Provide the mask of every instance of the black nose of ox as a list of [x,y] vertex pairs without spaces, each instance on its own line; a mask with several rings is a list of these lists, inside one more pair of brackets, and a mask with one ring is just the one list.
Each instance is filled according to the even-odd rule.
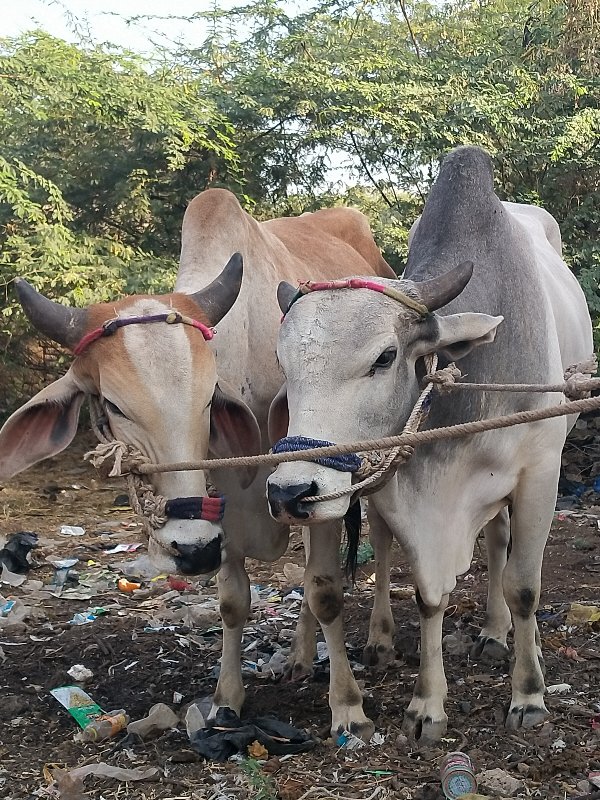
[[314,481],[309,484],[289,485],[283,487],[269,482],[267,495],[271,512],[274,517],[278,517],[284,510],[289,516],[299,519],[304,519],[308,517],[308,511],[302,508],[302,502],[304,498],[316,495],[318,491],[317,485]]
[[177,550],[180,555],[175,558],[177,566],[180,572],[184,574],[195,574],[214,573],[221,566],[221,538],[220,536],[213,539],[205,545],[191,545],[172,542],[172,547]]

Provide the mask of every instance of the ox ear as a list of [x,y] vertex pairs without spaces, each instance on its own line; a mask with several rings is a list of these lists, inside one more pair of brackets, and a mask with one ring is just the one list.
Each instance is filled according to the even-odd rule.
[[289,415],[287,399],[287,385],[284,383],[270,405],[268,417],[268,429],[269,441],[272,444],[287,436],[289,421]]
[[[261,438],[260,429],[253,413],[243,401],[237,397],[233,389],[224,381],[220,378],[214,390],[211,409],[210,442],[209,448],[212,454],[218,458],[259,454],[261,449]],[[243,469],[235,470],[239,475],[242,488],[247,488],[252,482],[256,474],[256,466]]]
[[76,433],[80,409],[85,396],[74,380],[71,369],[65,375],[40,392],[10,417],[0,431],[0,480],[6,480],[44,459],[59,453],[69,445]]
[[416,344],[416,351],[419,356],[423,356],[435,352],[441,353],[453,361],[460,359],[467,355],[474,347],[494,341],[497,328],[505,317],[499,316],[493,316],[485,314],[468,312],[444,316],[434,316],[434,322],[437,329],[435,334],[423,337]]

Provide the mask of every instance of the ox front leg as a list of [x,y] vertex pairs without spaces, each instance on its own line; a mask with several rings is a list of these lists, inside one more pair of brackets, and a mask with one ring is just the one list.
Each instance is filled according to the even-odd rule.
[[552,521],[559,473],[555,472],[523,477],[513,496],[513,510],[511,523],[512,547],[504,573],[503,580],[504,593],[513,617],[515,661],[512,677],[512,697],[506,725],[511,729],[531,727],[543,721],[548,713],[543,700],[545,689],[543,674],[543,663],[535,614],[539,601],[541,586],[541,572],[544,549]]
[[508,548],[510,539],[510,521],[508,509],[504,508],[484,529],[488,562],[488,589],[486,619],[485,624],[471,651],[471,657],[489,662],[500,662],[508,659],[509,652],[506,642],[511,626],[511,614],[504,596],[503,583],[503,574],[507,561]]
[[447,607],[449,598],[447,594],[441,596],[441,600],[437,605],[435,599],[421,592],[416,586],[416,599],[420,613],[421,653],[419,673],[411,701],[404,717],[403,729],[414,738],[423,741],[437,741],[445,734],[447,726],[447,716],[444,710],[444,703],[447,693],[447,685],[444,671],[442,653],[442,625],[444,612]]
[[374,725],[364,714],[362,706],[362,696],[350,667],[345,647],[343,623],[343,588],[339,557],[340,535],[340,525],[336,522],[311,526],[310,532],[310,552],[305,577],[305,590],[310,608],[322,628],[329,652],[330,668],[329,702],[332,714],[331,732],[334,737],[343,730],[347,730],[368,743],[374,731]]
[[[316,652],[316,633],[317,621],[309,606],[307,593],[305,592],[302,602],[286,672],[286,678],[293,681],[300,680],[313,674],[313,663]],[[309,559],[310,549],[310,531],[309,527],[303,527],[302,534],[306,563]]]
[[241,672],[241,644],[243,629],[250,611],[250,586],[243,559],[232,559],[224,563],[217,577],[220,609],[223,625],[223,643],[220,673],[209,718],[214,718],[219,708],[228,707],[240,714],[245,694]]
[[393,645],[393,638],[395,626],[390,604],[390,581],[391,551],[393,536],[391,531],[372,505],[368,506],[369,536],[374,552],[375,560],[375,574],[376,578],[375,587],[374,604],[370,620],[368,641],[363,653],[363,664],[384,667],[396,657]]

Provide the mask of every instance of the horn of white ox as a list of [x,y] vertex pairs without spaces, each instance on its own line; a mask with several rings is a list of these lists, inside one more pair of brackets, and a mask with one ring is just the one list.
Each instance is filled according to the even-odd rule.
[[233,305],[238,296],[241,286],[243,274],[243,259],[240,253],[236,252],[231,257],[219,276],[203,289],[189,295],[205,314],[211,326],[216,326]]
[[446,273],[429,280],[421,282],[415,282],[414,285],[423,303],[429,311],[434,311],[448,304],[462,292],[472,277],[474,264],[470,261],[465,261]]
[[25,280],[21,278],[15,278],[15,286],[18,297],[25,314],[36,329],[56,342],[70,348],[74,347],[85,333],[87,312],[86,310],[59,304],[49,299],[39,292]]

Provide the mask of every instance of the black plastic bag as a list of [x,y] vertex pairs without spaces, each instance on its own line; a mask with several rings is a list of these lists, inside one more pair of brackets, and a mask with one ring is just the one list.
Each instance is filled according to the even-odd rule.
[[221,708],[217,713],[216,719],[210,722],[210,727],[196,731],[190,739],[192,748],[207,759],[223,762],[236,753],[246,754],[248,746],[256,740],[265,747],[270,755],[278,755],[302,753],[312,749],[316,743],[312,737],[303,731],[272,717],[259,717],[243,722],[230,708]]
[[3,564],[11,573],[24,574],[30,570],[31,566],[28,560],[28,555],[30,551],[38,546],[38,537],[36,533],[23,531],[13,534],[0,551],[0,570]]

